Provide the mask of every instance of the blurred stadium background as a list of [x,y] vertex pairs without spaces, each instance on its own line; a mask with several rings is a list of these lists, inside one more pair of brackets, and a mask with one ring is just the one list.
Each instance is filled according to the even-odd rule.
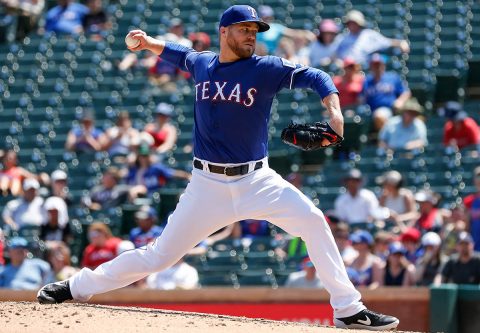
[[[425,1],[397,0],[271,0],[259,1],[198,0],[188,1],[121,0],[103,2],[113,27],[99,40],[82,35],[74,37],[32,32],[22,40],[0,44],[0,127],[1,149],[13,149],[18,153],[20,165],[35,174],[62,169],[68,174],[68,186],[75,203],[69,209],[74,239],[71,245],[73,263],[77,265],[86,241],[86,229],[93,220],[101,220],[108,224],[117,236],[126,235],[134,225],[133,214],[137,205],[126,205],[105,211],[91,211],[80,204],[81,199],[92,186],[98,184],[102,171],[117,162],[104,153],[78,155],[64,149],[67,134],[84,108],[94,107],[97,126],[104,129],[113,125],[119,111],[127,110],[136,128],[141,128],[152,119],[153,110],[160,101],[175,105],[177,113],[173,120],[179,131],[177,144],[164,161],[173,168],[191,170],[191,153],[184,152],[183,147],[191,142],[194,91],[188,82],[179,80],[176,92],[153,91],[145,78],[145,70],[138,68],[121,71],[116,67],[127,53],[123,38],[132,29],[141,28],[151,35],[166,34],[171,18],[182,18],[187,32],[203,31],[211,36],[213,50],[218,50],[217,32],[220,15],[231,4],[271,5],[274,9],[276,20],[289,27],[315,31],[322,18],[335,18],[338,22],[351,8],[363,12],[371,28],[377,29],[389,37],[408,40],[411,48],[409,55],[391,50],[388,66],[406,80],[413,94],[427,110],[426,117],[429,145],[416,153],[398,151],[392,155],[377,155],[377,146],[368,141],[369,120],[356,115],[346,118],[345,145],[351,153],[340,158],[332,151],[304,154],[283,144],[279,138],[280,132],[291,120],[312,121],[320,118],[318,96],[304,91],[285,91],[279,94],[272,107],[270,154],[272,167],[284,176],[296,170],[304,175],[304,190],[321,209],[327,211],[333,208],[333,201],[342,192],[341,181],[345,171],[353,167],[359,168],[366,177],[366,187],[379,194],[380,189],[375,179],[387,170],[396,170],[402,173],[410,190],[429,188],[441,195],[441,206],[448,208],[474,191],[472,171],[480,162],[469,150],[447,152],[442,144],[444,119],[435,112],[445,102],[451,100],[461,101],[470,116],[480,121],[480,2],[447,0]],[[226,241],[212,246],[206,255],[194,257],[189,261],[199,270],[202,285],[244,286],[259,285],[275,288],[282,284],[289,272],[297,269],[299,260],[285,261],[274,254],[277,229],[271,227],[272,237],[257,240],[246,247]],[[184,181],[171,181],[151,199],[163,220],[173,208],[185,185]],[[44,249],[36,229],[19,231],[29,241],[34,253],[41,255]],[[12,197],[1,196],[0,210]],[[336,68],[326,67],[326,71],[335,75]],[[46,1],[46,8],[52,7],[56,1]]]

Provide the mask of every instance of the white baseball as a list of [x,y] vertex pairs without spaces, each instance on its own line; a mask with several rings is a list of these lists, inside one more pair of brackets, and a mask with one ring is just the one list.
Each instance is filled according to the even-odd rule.
[[141,42],[137,39],[132,38],[131,36],[127,35],[125,38],[125,42],[128,47],[131,48],[137,47],[140,43]]

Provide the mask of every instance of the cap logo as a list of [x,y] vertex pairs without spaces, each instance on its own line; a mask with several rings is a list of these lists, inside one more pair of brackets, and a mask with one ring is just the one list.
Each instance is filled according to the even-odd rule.
[[249,6],[246,8],[251,12],[252,18],[257,18],[257,14],[255,9]]

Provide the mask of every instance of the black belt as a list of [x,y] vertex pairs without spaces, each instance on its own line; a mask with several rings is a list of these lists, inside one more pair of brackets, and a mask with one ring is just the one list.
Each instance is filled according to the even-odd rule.
[[[210,172],[219,174],[223,174],[229,176],[233,176],[244,175],[249,172],[249,164],[245,164],[232,167],[224,167],[216,165],[208,164],[208,168]],[[200,160],[194,159],[193,166],[198,169],[203,170],[203,165]],[[263,167],[263,161],[257,161],[254,167],[254,171]]]

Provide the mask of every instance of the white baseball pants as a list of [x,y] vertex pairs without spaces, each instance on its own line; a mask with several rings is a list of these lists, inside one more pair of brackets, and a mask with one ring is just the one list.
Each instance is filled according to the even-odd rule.
[[[267,220],[295,236],[300,236],[306,243],[308,252],[322,282],[331,296],[330,302],[334,310],[334,316],[338,318],[352,316],[365,308],[360,300],[361,295],[354,287],[347,276],[343,262],[323,214],[308,198],[269,167],[265,158],[263,168],[242,176],[227,176],[193,168],[192,178],[160,237],[146,248],[127,251],[110,261],[101,265],[93,271],[85,267],[70,279],[71,292],[75,300],[87,301],[91,296],[126,286],[152,273],[163,270],[173,265],[187,252],[218,229],[239,220],[250,219]],[[253,170],[253,161],[249,170]]]

